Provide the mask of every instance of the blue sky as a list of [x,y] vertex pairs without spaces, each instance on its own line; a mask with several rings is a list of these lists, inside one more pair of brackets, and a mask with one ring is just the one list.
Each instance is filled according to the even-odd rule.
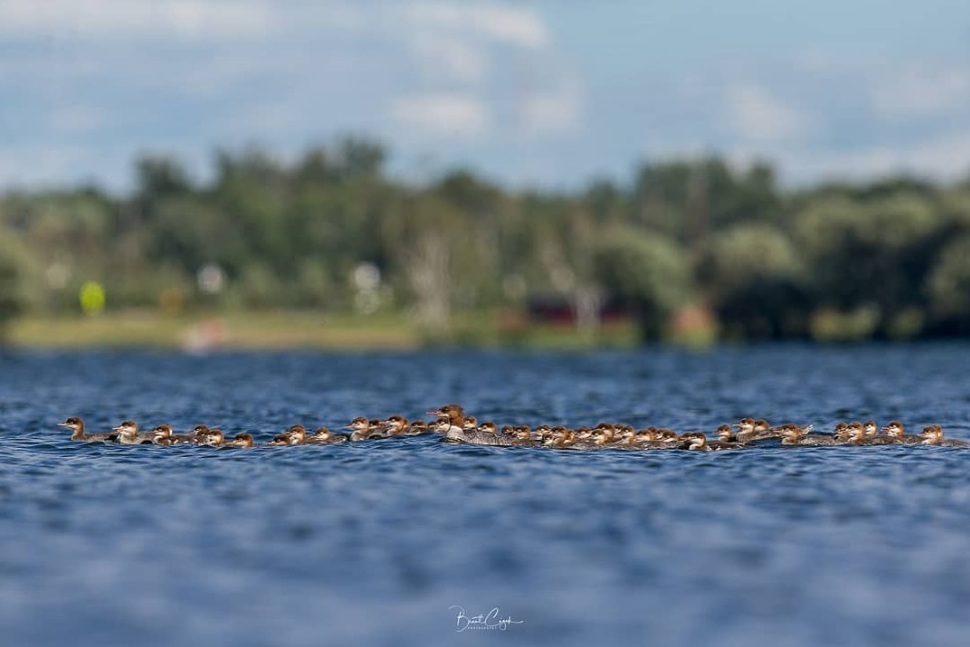
[[177,155],[201,176],[207,172],[213,149],[259,144],[288,160],[305,148],[351,132],[373,135],[389,145],[394,172],[421,181],[454,166],[466,165],[510,186],[579,187],[599,175],[627,180],[636,161],[721,153],[740,165],[758,157],[775,161],[785,182],[801,184],[831,177],[865,178],[902,169],[946,180],[970,173],[970,1],[932,0],[901,6],[870,0],[817,0],[811,4],[761,0],[533,0],[529,1],[377,0],[0,0],[0,186],[51,186],[93,181],[122,191],[131,184],[131,160],[144,151]]

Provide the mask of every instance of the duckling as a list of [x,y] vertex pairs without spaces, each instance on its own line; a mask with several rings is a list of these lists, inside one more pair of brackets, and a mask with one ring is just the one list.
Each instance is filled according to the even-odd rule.
[[83,420],[78,417],[69,417],[63,422],[57,425],[63,427],[73,430],[69,440],[75,441],[88,442],[117,442],[118,436],[118,432],[92,433],[86,433]]
[[225,440],[222,444],[223,447],[232,448],[254,448],[255,442],[251,434],[243,432],[236,435],[233,439]]
[[[346,428],[352,431],[350,438],[351,441],[357,442],[379,437],[380,429],[372,424],[372,421],[365,417],[360,416],[353,419]],[[383,427],[382,422],[378,426]]]
[[925,427],[920,435],[924,438],[921,444],[926,445],[957,447],[968,447],[970,444],[964,441],[952,439],[944,439],[944,432],[943,427],[937,424],[933,424]]
[[225,442],[224,432],[218,428],[210,428],[204,436],[199,444],[211,447],[222,447]]
[[681,444],[680,448],[692,451],[713,451],[713,448],[707,444],[706,436],[700,432],[685,432],[680,437]]
[[346,434],[334,434],[326,427],[320,427],[315,430],[314,434],[305,438],[304,444],[338,444],[347,442],[351,439]]
[[901,422],[894,420],[887,424],[882,431],[889,437],[899,444],[921,444],[924,439],[921,435],[915,434],[908,434],[904,433],[904,427]]
[[153,444],[154,440],[154,433],[139,433],[138,424],[131,420],[125,420],[119,426],[114,428],[114,431],[118,432],[118,442],[121,444],[131,445],[140,444]]

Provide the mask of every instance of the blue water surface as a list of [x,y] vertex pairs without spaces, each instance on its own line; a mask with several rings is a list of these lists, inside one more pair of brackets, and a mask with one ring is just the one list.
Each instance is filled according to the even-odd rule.
[[[755,448],[735,452],[575,451],[449,445],[431,436],[349,444],[238,450],[73,443],[56,423],[77,414],[96,432],[131,417],[147,428],[168,421],[182,431],[202,422],[266,440],[294,422],[338,428],[357,415],[423,417],[428,409],[455,401],[480,418],[504,423],[594,424],[604,420],[708,431],[746,415],[831,428],[837,420],[899,418],[911,432],[938,421],[950,437],[970,439],[970,344],[822,348],[766,346],[698,354],[668,350],[574,354],[495,352],[429,352],[406,354],[231,353],[199,356],[149,352],[17,353],[0,356],[0,633],[3,645],[528,645],[813,645],[818,644],[967,645],[970,639],[970,450],[940,447]],[[457,614],[471,618],[498,609],[490,622],[471,625]]]

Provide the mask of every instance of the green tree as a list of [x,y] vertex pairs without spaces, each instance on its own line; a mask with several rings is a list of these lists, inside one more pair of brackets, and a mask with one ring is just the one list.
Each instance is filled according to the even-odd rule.
[[597,277],[608,294],[629,306],[638,320],[644,340],[656,340],[662,336],[671,315],[677,308],[690,300],[692,290],[690,266],[683,249],[673,241],[660,236],[646,234],[639,230],[623,227],[614,229],[605,235],[597,250],[596,259]]

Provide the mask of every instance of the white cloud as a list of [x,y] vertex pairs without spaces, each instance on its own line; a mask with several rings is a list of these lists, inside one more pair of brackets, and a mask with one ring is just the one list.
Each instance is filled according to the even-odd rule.
[[728,88],[727,96],[728,120],[731,129],[746,139],[765,142],[796,139],[807,134],[810,129],[810,120],[796,108],[786,104],[766,89],[755,84],[746,84]]
[[73,0],[0,0],[0,34],[18,38],[34,36],[87,38],[96,37],[112,37],[130,40],[175,37],[200,40],[259,37],[264,35],[274,27],[276,14],[266,2],[247,1],[231,3],[207,0],[87,0],[80,2]]
[[488,128],[489,117],[486,105],[479,99],[466,95],[446,93],[413,96],[396,99],[392,103],[390,109],[391,116],[399,125],[409,128],[414,128],[426,134],[437,135],[455,135],[467,137],[476,137],[484,134]]
[[97,129],[105,122],[105,115],[100,109],[82,106],[74,106],[55,109],[51,114],[49,122],[52,130],[59,133],[68,134],[83,134]]
[[558,88],[547,91],[540,90],[525,94],[519,101],[519,114],[520,126],[525,133],[533,135],[549,135],[574,134],[580,130],[583,121],[585,105],[585,93],[577,78],[562,82]]
[[536,12],[523,8],[492,3],[474,2],[421,1],[412,3],[405,8],[405,14],[412,27],[440,32],[451,32],[482,37],[486,39],[533,49],[545,48],[550,40],[547,30]]
[[889,119],[929,118],[942,116],[967,109],[970,99],[970,69],[954,67],[933,70],[917,66],[912,66],[899,70],[894,70],[892,74],[873,83],[871,100],[874,110],[878,116]]
[[488,59],[489,53],[486,47],[474,44],[456,37],[443,36],[430,38],[426,36],[411,39],[410,47],[420,66],[427,76],[437,82],[453,80],[470,85],[480,84],[486,79],[488,68]]

